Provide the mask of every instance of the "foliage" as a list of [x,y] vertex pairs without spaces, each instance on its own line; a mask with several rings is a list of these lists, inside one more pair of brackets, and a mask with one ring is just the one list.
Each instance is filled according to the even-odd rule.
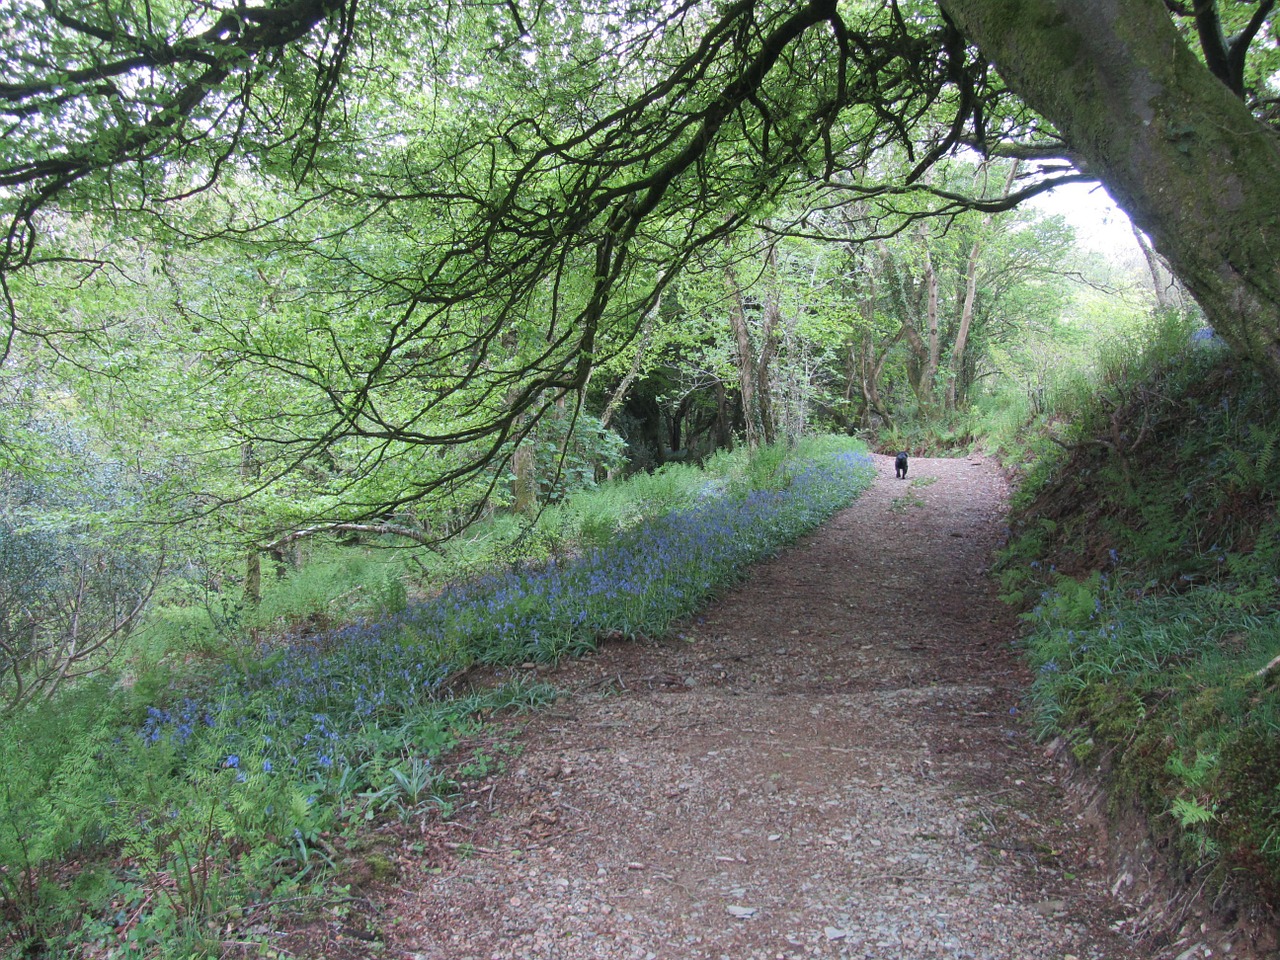
[[[436,787],[427,760],[471,721],[439,707],[448,677],[473,664],[556,658],[608,635],[655,631],[853,490],[856,470],[799,470],[781,449],[715,456],[705,476],[664,468],[625,495],[572,496],[622,464],[610,415],[640,423],[632,466],[728,449],[737,433],[797,442],[813,423],[884,428],[895,447],[959,446],[974,430],[956,414],[988,375],[1017,379],[1032,414],[1076,410],[1076,423],[1043,436],[1077,450],[1078,477],[1114,485],[1115,546],[1165,588],[1212,588],[1221,606],[1252,615],[1271,601],[1277,532],[1272,515],[1277,435],[1244,394],[1201,410],[1152,387],[1121,354],[1106,368],[1101,406],[1079,379],[1042,391],[1044,368],[1062,352],[1062,224],[994,215],[1055,179],[1053,163],[1024,170],[944,158],[963,142],[1040,157],[1070,149],[1111,178],[1127,168],[1021,105],[955,24],[980,32],[990,0],[855,4],[583,2],[424,7],[401,0],[175,0],[161,5],[68,0],[0,9],[4,128],[0,138],[0,296],[5,403],[0,412],[0,635],[15,724],[52,725],[41,696],[104,664],[131,630],[165,556],[175,573],[111,709],[135,714],[137,731],[90,754],[116,814],[97,828],[138,866],[117,902],[164,905],[127,929],[151,942],[178,928],[197,950],[203,917],[241,881],[205,873],[210,854],[237,862],[236,878],[310,870],[340,825],[373,809],[417,809]],[[1264,117],[1275,43],[1258,13],[1228,12],[1229,44],[1204,27],[1219,4],[1206,2],[1196,29],[1206,69]],[[1190,282],[1237,276],[1248,291],[1275,290],[1238,264],[1268,264],[1273,216],[1182,262]],[[6,898],[53,917],[41,866],[62,841],[11,842]],[[1206,427],[1193,457],[1217,464],[1210,476],[1143,477],[1144,450],[1174,441],[1180,416]],[[1187,159],[1163,169],[1216,170],[1222,137],[1246,145],[1250,130],[1208,135],[1183,118],[1158,144]],[[1264,296],[1226,333],[1238,349],[1266,354],[1270,324]],[[1180,204],[1209,194],[1205,177],[1190,190],[1155,189],[1177,208],[1165,244],[1202,231]],[[1037,548],[1075,538],[1083,526],[1065,514],[1040,517]],[[13,788],[12,817],[56,820],[37,793]],[[1261,164],[1263,190],[1241,185],[1237,220],[1266,206],[1274,179]],[[1177,819],[1207,830],[1216,807],[1188,795]],[[374,552],[404,541],[440,547],[387,559]],[[1079,536],[1078,566],[1111,544]],[[1118,66],[1093,55],[1078,72]],[[736,363],[724,331],[737,319]],[[264,558],[280,577],[261,585]]]
[[20,430],[26,443],[37,445],[42,458],[36,462],[10,460],[11,450],[0,451],[0,706],[12,711],[35,699],[53,696],[62,684],[101,669],[115,655],[137,623],[163,567],[163,547],[128,522],[136,517],[136,481],[119,464],[104,459],[82,432],[37,418],[20,408],[9,412],[8,430]]
[[[1008,93],[930,3],[899,17],[891,5],[809,6],[746,2],[722,8],[580,2],[565,12],[465,6],[427,13],[398,1],[295,0],[288,15],[230,4],[176,2],[157,12],[111,4],[85,19],[24,7],[5,19],[16,73],[4,96],[16,112],[1,159],[12,242],[0,255],[17,360],[55,368],[78,405],[160,477],[167,507],[193,525],[216,516],[204,544],[234,554],[315,524],[413,513],[417,532],[442,537],[503,501],[510,466],[534,445],[545,497],[611,459],[616,442],[590,428],[582,402],[594,371],[621,378],[638,354],[641,378],[667,365],[678,369],[660,400],[678,409],[695,389],[734,387],[724,339],[700,335],[723,320],[724,266],[753,244],[729,237],[746,223],[764,222],[772,275],[744,298],[755,318],[767,300],[780,310],[773,383],[782,433],[794,437],[813,419],[850,429],[861,417],[848,366],[864,343],[874,353],[903,324],[920,325],[919,261],[931,257],[947,303],[962,299],[967,264],[975,262],[975,326],[963,357],[956,345],[956,310],[944,309],[942,359],[954,348],[954,371],[919,370],[919,350],[895,349],[887,408],[948,382],[963,398],[988,370],[991,352],[1018,338],[1014,323],[1039,325],[1060,299],[1061,224],[994,216],[1016,183],[1003,163],[942,162],[966,121],[1017,137],[1029,121],[1022,111],[997,112]],[[1043,176],[1027,168],[1025,193],[1043,188]],[[580,426],[568,444],[564,420]]]
[[[93,940],[108,948],[131,944],[144,951],[172,942],[197,955],[219,949],[208,922],[234,904],[324,896],[324,884],[350,835],[369,819],[447,811],[453,776],[481,776],[502,758],[459,749],[494,710],[535,708],[555,693],[504,669],[531,659],[550,660],[591,647],[599,638],[661,632],[759,559],[818,523],[869,484],[874,471],[847,440],[809,441],[795,458],[767,450],[756,462],[742,454],[723,457],[718,476],[683,467],[659,484],[635,478],[636,520],[607,541],[547,562],[470,578],[385,617],[364,619],[288,642],[278,639],[193,676],[170,664],[164,684],[140,675],[131,686],[77,686],[53,702],[34,705],[10,718],[0,742],[0,761],[19,770],[0,796],[0,911],[10,943],[49,948]],[[478,662],[498,667],[499,685],[472,694],[451,687],[451,679]],[[59,865],[72,856],[82,865],[83,884],[68,887]],[[751,488],[752,476],[769,481],[765,489]]]
[[1095,394],[1097,382],[1108,364],[1108,355],[1139,355],[1152,350],[1161,326],[1152,317],[1150,279],[1127,266],[1092,258],[1080,258],[1081,281],[1070,285],[1071,300],[1061,314],[993,348],[989,360],[995,375],[977,395],[964,420],[972,436],[981,437],[984,448],[1017,470],[1042,469],[1044,461],[1054,459],[1053,425],[1071,421]]
[[1025,651],[1037,675],[1030,694],[1037,733],[1067,738],[1079,758],[1105,764],[1113,782],[1115,802],[1137,799],[1157,829],[1173,835],[1189,868],[1212,870],[1220,884],[1236,884],[1265,899],[1280,889],[1280,702],[1273,673],[1261,670],[1280,653],[1280,518],[1280,471],[1274,458],[1275,399],[1259,380],[1182,320],[1167,317],[1145,350],[1111,350],[1092,397],[1079,403],[1065,442],[1028,475],[1021,492],[1016,534],[1000,561],[1007,597],[1030,606]]
[[1233,878],[1266,893],[1280,886],[1280,812],[1273,799],[1280,784],[1274,765],[1280,758],[1280,694],[1257,674],[1280,650],[1280,617],[1274,610],[1256,615],[1222,603],[1216,591],[1202,588],[1175,594],[1133,586],[1132,571],[1122,569],[1079,583],[1064,577],[1029,615],[1032,631],[1025,644],[1037,676],[1030,694],[1040,735],[1065,735],[1074,743],[1089,746],[1083,757],[1106,757],[1116,788],[1116,801],[1135,795],[1163,833],[1162,816],[1170,819],[1189,867],[1213,867],[1225,883],[1232,871],[1247,870]]
[[43,941],[75,926],[78,896],[93,894],[99,871],[88,865],[72,890],[64,890],[57,880],[56,865],[76,852],[105,840],[104,812],[99,806],[101,784],[95,780],[98,752],[108,748],[122,720],[105,683],[95,680],[63,691],[54,705],[44,701],[6,718],[0,745],[0,759],[7,773],[0,791],[0,894],[0,928],[14,946],[37,949]]
[[[844,87],[836,75],[805,88],[772,81],[781,48],[834,53],[833,10],[672,10],[587,2],[562,16],[531,9],[504,26],[502,10],[464,7],[430,14],[395,0],[360,6],[334,0],[299,0],[288,13],[179,2],[152,16],[126,6],[87,20],[23,10],[5,18],[15,44],[33,38],[5,102],[22,102],[0,157],[12,243],[0,251],[9,317],[20,329],[23,361],[50,346],[78,357],[66,376],[83,406],[113,419],[172,484],[171,512],[191,522],[215,512],[224,523],[208,537],[236,551],[321,522],[364,520],[429,504],[421,528],[435,535],[451,512],[474,517],[501,503],[510,468],[533,445],[542,468],[548,498],[616,453],[608,436],[580,428],[571,444],[562,418],[586,427],[579,404],[592,370],[628,350],[640,325],[695,250],[719,239],[790,182],[785,173],[816,142]],[[711,138],[723,141],[734,184],[707,192],[694,163]],[[118,55],[126,114],[88,78]],[[738,28],[772,37],[762,52],[729,41]],[[83,63],[81,78],[51,97],[66,62]],[[56,153],[58,171],[28,167],[22,154]],[[902,88],[909,101],[940,96],[941,74],[921,89]],[[43,318],[80,310],[89,304],[83,324],[49,325]],[[711,45],[693,39],[710,17],[725,21]],[[890,73],[926,63],[893,55],[877,65]],[[306,99],[306,63],[323,75],[315,100]],[[747,115],[766,115],[770,134],[758,143]],[[75,103],[76,123],[40,122]],[[654,27],[647,39],[624,25],[634,16]],[[123,199],[131,216],[97,218]],[[575,50],[572,64],[538,50]],[[687,74],[676,63],[706,62]]]

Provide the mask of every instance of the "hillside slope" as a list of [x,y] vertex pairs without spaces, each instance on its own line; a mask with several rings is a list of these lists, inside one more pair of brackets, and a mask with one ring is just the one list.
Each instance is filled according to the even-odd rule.
[[1276,508],[1280,487],[1280,405],[1253,375],[1211,342],[1194,341],[1175,352],[1157,350],[1117,365],[1101,390],[1055,431],[1055,450],[1035,465],[1015,499],[1013,538],[1000,563],[1006,597],[1026,610],[1036,729],[1042,738],[1059,737],[1081,763],[1100,771],[1108,781],[1113,815],[1136,809],[1181,872],[1183,880],[1219,907],[1274,928],[1280,887],[1280,694],[1275,663],[1280,651],[1280,528]]

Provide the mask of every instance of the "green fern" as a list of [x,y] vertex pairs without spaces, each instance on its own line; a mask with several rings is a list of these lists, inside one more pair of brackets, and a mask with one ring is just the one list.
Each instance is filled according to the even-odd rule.
[[1265,486],[1276,457],[1277,448],[1280,444],[1280,426],[1269,428],[1252,422],[1248,427],[1248,442],[1223,445],[1223,451],[1230,463],[1226,478],[1230,487],[1240,490],[1250,490]]
[[1217,759],[1215,755],[1198,751],[1194,761],[1189,767],[1177,753],[1170,757],[1166,765],[1167,769],[1186,783],[1190,788],[1195,789],[1203,785],[1217,765]]
[[1171,811],[1178,820],[1181,826],[1186,829],[1216,820],[1216,814],[1210,809],[1205,807],[1194,799],[1177,798],[1173,801]]
[[1257,453],[1255,457],[1255,467],[1260,477],[1266,477],[1269,472],[1274,461],[1277,448],[1280,443],[1280,426],[1269,430],[1257,424],[1250,424],[1251,439],[1259,444]]

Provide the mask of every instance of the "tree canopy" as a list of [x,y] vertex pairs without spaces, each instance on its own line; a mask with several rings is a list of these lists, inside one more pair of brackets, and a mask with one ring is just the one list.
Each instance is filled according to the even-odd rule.
[[[585,390],[594,371],[626,353],[682,269],[742,229],[800,210],[788,232],[818,236],[811,211],[874,200],[862,237],[886,239],[922,216],[1005,209],[1059,181],[1100,177],[1164,253],[1232,346],[1280,376],[1280,281],[1274,256],[1277,152],[1271,121],[1272,2],[1167,8],[1157,0],[973,0],[835,3],[470,2],[430,10],[399,0],[300,0],[287,4],[25,0],[4,10],[0,200],[7,228],[0,263],[9,352],[67,333],[101,345],[98,370],[128,374],[100,319],[80,321],[64,304],[111,272],[145,271],[173,287],[173,301],[135,341],[135,362],[165,367],[165,341],[202,345],[202,356],[150,381],[208,425],[235,487],[280,490],[299,469],[323,477],[311,515],[342,499],[366,517],[477,481],[487,485],[539,422]],[[997,197],[952,188],[930,174],[939,159],[963,150],[1024,160],[1016,183]],[[155,243],[131,261],[127,239],[145,233]]]

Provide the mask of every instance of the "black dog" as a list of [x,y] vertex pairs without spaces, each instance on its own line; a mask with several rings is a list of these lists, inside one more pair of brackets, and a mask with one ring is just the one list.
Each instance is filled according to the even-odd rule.
[[895,461],[895,476],[899,479],[906,479],[908,470],[908,457],[905,451],[897,454]]

